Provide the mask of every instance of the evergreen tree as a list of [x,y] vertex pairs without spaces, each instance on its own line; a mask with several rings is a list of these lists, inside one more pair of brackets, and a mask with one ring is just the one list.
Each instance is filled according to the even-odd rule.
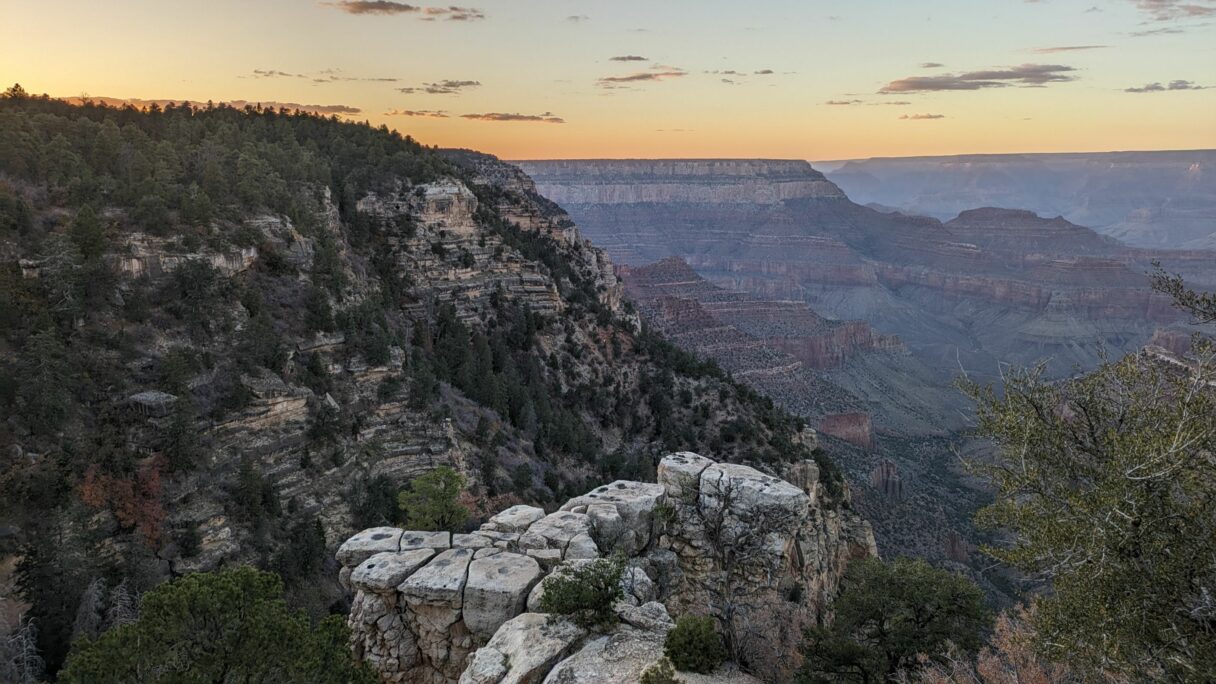
[[833,604],[835,617],[830,627],[816,627],[807,631],[803,648],[805,663],[798,676],[798,682],[858,682],[862,684],[878,684],[921,667],[919,656],[940,657],[952,645],[966,652],[976,651],[991,620],[980,589],[964,577],[931,567],[926,561],[901,558],[889,563],[870,558],[851,561],[842,582],[841,594]]
[[282,597],[282,581],[275,575],[244,566],[210,573],[197,573],[160,585],[143,596],[138,620],[109,630],[95,641],[84,641],[75,648],[59,680],[63,682],[291,681],[336,682],[375,682],[366,666],[354,660],[347,644],[347,631],[341,617],[331,616],[314,626],[303,613],[291,613]]
[[439,466],[428,473],[412,480],[409,490],[403,491],[399,494],[399,505],[406,515],[405,528],[415,530],[438,530],[457,531],[461,529],[469,515],[468,509],[457,500],[465,484],[464,477],[449,466]]
[[[994,461],[974,465],[997,486],[997,501],[980,512],[980,522],[1012,533],[1012,544],[985,549],[993,556],[1051,584],[1051,592],[1040,601],[1031,622],[1044,655],[1094,673],[1117,673],[1135,680],[1203,681],[1216,675],[1216,469],[1216,344],[1196,335],[1189,355],[1175,363],[1161,362],[1140,354],[1104,365],[1087,375],[1062,382],[1044,380],[1041,368],[1006,371],[1001,389],[963,383],[977,405],[978,433],[1001,447]],[[1199,322],[1216,322],[1216,296],[1190,291],[1179,278],[1158,272],[1154,283]]]

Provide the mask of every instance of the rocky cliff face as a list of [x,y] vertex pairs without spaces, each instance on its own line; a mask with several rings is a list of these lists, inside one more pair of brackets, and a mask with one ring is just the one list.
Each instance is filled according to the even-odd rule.
[[[293,216],[244,209],[174,235],[171,229],[138,230],[122,208],[102,208],[105,233],[101,303],[72,324],[71,354],[108,384],[72,408],[69,430],[85,455],[95,439],[131,458],[135,465],[93,478],[84,504],[75,494],[87,488],[68,477],[62,497],[91,515],[89,533],[106,551],[136,557],[148,587],[166,577],[242,562],[281,568],[301,541],[332,548],[357,528],[399,516],[394,496],[414,478],[442,465],[464,474],[473,508],[523,501],[551,501],[610,478],[651,476],[661,450],[710,448],[724,460],[780,461],[811,457],[795,421],[721,373],[684,360],[660,338],[641,335],[608,256],[585,240],[565,211],[537,194],[531,180],[516,168],[483,154],[454,152],[429,162],[444,172],[424,181],[393,175],[361,192],[335,197],[327,186],[303,187]],[[15,412],[0,421],[6,487],[46,481],[62,437],[40,435]],[[65,262],[3,236],[0,285],[32,302],[64,274]],[[337,585],[310,578],[309,608],[323,611],[340,597]],[[11,501],[16,538],[36,527],[39,512]],[[156,482],[134,503],[113,504],[138,475]],[[0,360],[3,381],[21,359],[7,346]],[[77,479],[96,476],[92,462],[82,456]],[[321,573],[311,561],[284,572]],[[127,511],[136,505],[142,518],[138,529]],[[38,205],[40,218],[65,211]],[[293,590],[305,581],[298,574],[287,581]]]
[[[523,162],[543,192],[561,196],[586,233],[621,263],[640,264],[678,255],[713,283],[768,298],[799,299],[830,317],[863,319],[886,334],[898,334],[914,353],[945,376],[962,368],[980,376],[992,373],[997,360],[1030,363],[1047,357],[1053,370],[1064,374],[1076,364],[1091,365],[1102,350],[1129,352],[1143,344],[1157,327],[1180,321],[1167,299],[1150,293],[1144,273],[1155,258],[1203,283],[1211,280],[1212,253],[1154,252],[1128,248],[1062,219],[1041,219],[1029,212],[992,209],[969,211],[948,222],[878,212],[853,203],[808,165],[776,164],[771,171],[789,184],[780,199],[716,202],[706,184],[728,188],[764,175],[765,161],[739,165],[719,164],[716,173],[692,178],[685,193],[669,187],[681,179],[634,162]],[[617,187],[628,180],[629,191]]]
[[[807,165],[775,164],[773,170],[789,192],[751,202],[717,200],[707,182],[730,190],[765,174],[763,160],[746,164],[737,179],[730,163],[689,181],[687,192],[669,187],[680,180],[665,172],[648,175],[645,163],[589,162],[522,162],[542,193],[560,194],[584,232],[616,260],[633,268],[678,256],[708,283],[737,296],[720,303],[695,293],[688,277],[672,278],[655,290],[655,305],[642,312],[690,333],[676,338],[680,343],[718,357],[729,367],[758,369],[746,380],[813,421],[852,480],[857,508],[873,523],[882,548],[943,559],[980,541],[968,517],[986,498],[952,467],[963,444],[925,435],[916,424],[952,429],[967,406],[949,384],[962,371],[978,379],[995,379],[999,361],[1027,365],[1046,359],[1049,373],[1062,375],[1095,364],[1103,356],[1138,350],[1158,329],[1178,329],[1184,322],[1166,298],[1151,293],[1146,274],[1155,258],[1201,287],[1216,285],[1211,252],[1161,252],[1125,247],[1072,222],[1004,209],[969,210],[951,221],[881,212],[857,205],[839,191],[823,187],[823,177]],[[779,331],[774,319],[808,320],[790,308],[772,306],[773,300],[798,302],[839,326],[836,340]],[[888,350],[865,350],[842,321],[863,320],[878,338],[898,336],[914,363],[891,363],[899,354]],[[892,499],[870,475],[885,458],[897,464],[904,496]],[[833,394],[802,379],[813,365],[832,365],[832,349],[850,349],[839,368],[820,368],[817,373],[848,394]],[[918,396],[937,410],[915,411]],[[962,541],[947,545],[945,532],[953,531]],[[969,562],[981,568],[983,559],[972,553]]]
[[637,305],[643,319],[681,346],[713,359],[741,379],[814,424],[832,414],[878,412],[886,429],[923,434],[939,434],[955,420],[949,409],[954,398],[922,381],[931,373],[910,356],[898,338],[879,334],[864,321],[840,321],[823,318],[800,301],[763,299],[748,293],[723,289],[707,281],[682,260],[671,257],[651,265],[618,268],[628,296]]
[[525,162],[524,167],[530,176],[544,178],[543,194],[560,205],[662,203],[756,204],[777,204],[784,200],[802,197],[843,198],[843,192],[804,162],[793,160],[608,160],[592,162],[561,161]]
[[[667,455],[659,465],[657,485],[620,480],[570,500],[553,513],[526,506],[507,508],[470,534],[408,532],[395,528],[370,528],[348,539],[338,551],[341,582],[356,594],[350,620],[356,653],[370,663],[385,682],[496,684],[500,682],[551,682],[557,684],[637,681],[644,669],[661,657],[664,636],[674,623],[671,616],[708,613],[738,632],[753,667],[788,672],[789,633],[798,634],[797,626],[826,617],[847,560],[876,554],[870,527],[856,516],[827,504],[814,462],[801,462],[788,467],[795,485],[746,466],[719,464],[692,452]],[[623,623],[605,635],[590,634],[568,622],[537,613],[546,578],[555,568],[583,563],[615,553],[629,558],[621,581],[626,598],[614,608]],[[746,682],[748,677],[720,672],[714,682]]]

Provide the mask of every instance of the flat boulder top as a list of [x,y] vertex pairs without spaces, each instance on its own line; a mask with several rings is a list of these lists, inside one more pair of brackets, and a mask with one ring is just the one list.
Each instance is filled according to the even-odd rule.
[[483,525],[482,529],[499,532],[514,533],[520,533],[524,531],[531,525],[545,516],[545,511],[540,508],[521,504],[510,507],[492,517]]
[[615,504],[623,517],[627,511],[642,510],[651,510],[666,497],[666,489],[661,484],[619,480],[612,483],[601,486],[583,495],[570,500],[560,508],[564,512],[579,506],[589,506],[595,504]]
[[403,581],[426,563],[436,552],[432,549],[419,549],[401,552],[383,552],[373,555],[355,568],[351,575],[351,583],[359,588],[375,592],[384,592],[393,590]]
[[423,548],[438,549],[447,549],[451,547],[452,536],[450,532],[442,531],[438,532],[424,531],[404,531],[401,537],[400,550],[407,550]]
[[532,524],[524,534],[520,537],[519,544],[521,548],[555,548],[564,550],[571,539],[581,534],[589,533],[591,529],[591,524],[588,516],[584,513],[577,513],[565,511],[559,511],[548,515]]
[[533,558],[515,553],[505,552],[475,559],[469,566],[468,578],[464,592],[463,616],[468,629],[486,640],[492,637],[499,626],[524,610],[529,592],[543,574],[540,564]]
[[499,627],[485,648],[494,650],[505,655],[509,670],[502,683],[518,684],[522,682],[533,683],[539,682],[551,668],[571,651],[588,632],[566,620],[549,621],[549,614],[523,613],[509,620]]
[[395,552],[399,550],[402,530],[395,527],[377,527],[363,530],[345,541],[339,549],[336,555],[339,562],[348,567],[355,567],[371,556],[383,552]]
[[428,604],[446,604],[459,608],[467,578],[467,571],[474,554],[473,549],[449,549],[435,556],[430,562],[403,581],[397,588],[409,601]]
[[716,463],[710,459],[692,452],[677,452],[666,456],[661,461],[657,470],[658,483],[666,488],[671,495],[677,496],[690,490],[694,493],[698,488],[702,473],[709,467]]
[[701,473],[700,488],[702,499],[727,500],[732,509],[756,509],[760,510],[782,508],[804,513],[810,501],[808,496],[799,488],[777,477],[765,474],[747,465],[723,463],[711,465]]
[[503,552],[497,554],[476,559],[469,565],[467,587],[495,591],[510,592],[512,587],[520,586],[525,593],[541,575],[540,566],[534,558],[516,553]]
[[492,540],[487,536],[475,534],[454,534],[452,537],[452,548],[470,548],[477,549],[492,547]]

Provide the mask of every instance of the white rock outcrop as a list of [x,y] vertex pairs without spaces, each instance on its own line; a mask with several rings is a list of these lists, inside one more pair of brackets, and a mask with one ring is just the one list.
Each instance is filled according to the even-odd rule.
[[[720,464],[694,453],[676,453],[662,459],[656,483],[617,481],[572,499],[552,514],[531,506],[511,506],[469,534],[402,531],[395,528],[372,528],[350,538],[339,548],[340,580],[355,594],[349,621],[355,653],[371,664],[383,682],[487,684],[636,682],[644,669],[661,657],[664,636],[675,624],[672,616],[709,613],[718,619],[774,620],[778,632],[798,633],[799,621],[824,616],[849,559],[876,553],[870,525],[844,510],[821,508],[817,468],[795,463],[788,470],[797,485],[741,464]],[[557,566],[577,566],[611,554],[622,554],[627,560],[621,583],[625,597],[614,607],[622,623],[608,633],[591,635],[570,623],[538,612],[545,581]],[[728,673],[702,681],[752,681],[747,675]],[[770,652],[780,639],[763,644]]]

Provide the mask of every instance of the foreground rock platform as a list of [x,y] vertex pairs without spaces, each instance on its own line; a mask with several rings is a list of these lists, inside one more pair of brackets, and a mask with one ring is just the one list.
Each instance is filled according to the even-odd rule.
[[[658,483],[616,481],[570,500],[553,513],[525,505],[510,507],[467,535],[373,527],[351,537],[339,548],[340,580],[354,595],[349,622],[355,654],[370,664],[384,683],[468,684],[636,682],[645,669],[662,657],[663,640],[680,614],[713,614],[724,587],[747,586],[733,612],[741,619],[773,621],[773,634],[799,633],[801,622],[825,615],[849,559],[877,554],[869,524],[842,509],[825,507],[816,468],[806,463],[789,464],[784,479],[741,464],[720,464],[695,453],[668,454],[658,466]],[[544,581],[558,566],[583,564],[611,554],[627,559],[621,582],[625,597],[615,608],[621,624],[599,635],[538,612]],[[757,681],[732,669],[697,681],[742,683]]]

